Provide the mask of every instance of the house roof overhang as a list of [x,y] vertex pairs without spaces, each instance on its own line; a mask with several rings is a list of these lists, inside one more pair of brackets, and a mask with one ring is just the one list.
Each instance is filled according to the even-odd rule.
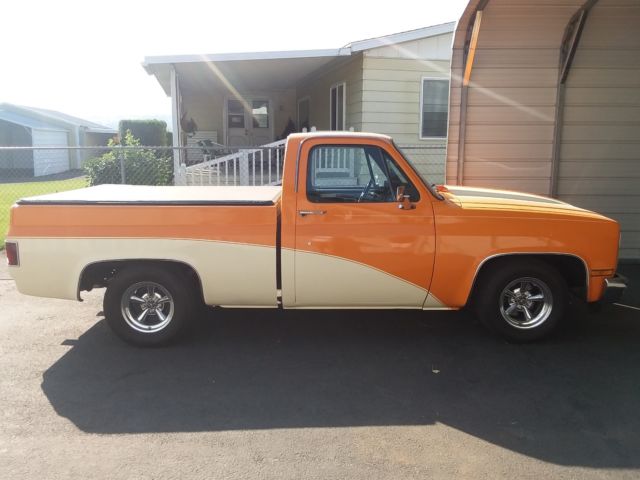
[[453,32],[455,28],[456,22],[450,22],[421,28],[369,39],[353,42],[347,46],[352,52],[357,52],[385,46],[397,44],[445,34]]
[[337,65],[366,50],[444,34],[453,32],[455,23],[452,22],[350,43],[343,48],[333,49],[230,53],[195,55],[152,56],[145,58],[142,65],[149,74],[155,76],[167,95],[170,95],[171,72],[174,67],[180,78],[181,86],[193,89],[211,89],[212,81],[231,86],[238,90],[280,90],[293,87],[323,67],[330,64]]
[[238,90],[281,89],[292,87],[322,67],[334,61],[350,57],[352,52],[348,49],[336,49],[332,50],[313,50],[280,52],[249,52],[230,54],[191,55],[146,57],[143,66],[148,73],[155,76],[167,95],[170,95],[170,78],[172,67],[178,72],[183,86],[188,85],[191,89],[210,88],[212,81],[232,85]]

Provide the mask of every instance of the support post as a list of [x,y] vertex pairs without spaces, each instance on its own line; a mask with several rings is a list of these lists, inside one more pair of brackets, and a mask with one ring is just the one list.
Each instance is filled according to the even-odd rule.
[[124,153],[122,149],[122,146],[120,145],[117,150],[117,154],[119,162],[121,178],[121,184],[126,184],[126,177],[125,168],[124,157]]
[[[239,160],[239,175],[240,185],[249,185],[249,155],[247,151],[242,151]],[[254,163],[255,161],[255,153],[254,156]]]
[[179,81],[175,66],[171,66],[170,85],[172,108],[173,151],[174,169],[174,185],[186,185],[186,179],[183,173],[182,167],[184,163],[183,159],[182,144],[182,133],[180,125],[181,107],[181,98],[179,86]]

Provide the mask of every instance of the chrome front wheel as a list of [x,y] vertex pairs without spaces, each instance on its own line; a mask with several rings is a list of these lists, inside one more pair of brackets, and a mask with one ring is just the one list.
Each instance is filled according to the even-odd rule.
[[530,329],[535,328],[541,325],[550,317],[553,307],[553,296],[550,288],[545,282],[537,278],[527,277],[523,277],[510,282],[502,291],[500,297],[500,312],[505,321],[515,328],[522,329]]
[[533,258],[523,258],[521,259],[506,259],[494,262],[482,272],[478,279],[478,283],[473,302],[478,317],[485,326],[512,341],[525,342],[541,339],[556,329],[563,316],[568,296],[567,284],[560,272],[551,265]]

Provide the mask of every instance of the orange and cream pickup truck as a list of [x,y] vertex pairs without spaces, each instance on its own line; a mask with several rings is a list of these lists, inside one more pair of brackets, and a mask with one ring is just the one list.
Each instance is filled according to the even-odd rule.
[[108,323],[119,336],[138,345],[156,345],[171,340],[184,330],[202,305],[249,308],[322,309],[368,308],[450,310],[471,306],[486,326],[515,341],[535,340],[549,334],[560,322],[570,294],[591,302],[617,300],[626,284],[616,273],[620,226],[613,220],[551,198],[522,193],[455,186],[435,187],[422,178],[387,135],[321,132],[290,135],[287,141],[281,186],[247,187],[156,187],[107,185],[22,199],[13,206],[6,246],[10,272],[22,294],[78,300],[82,291],[105,286],[104,311]]

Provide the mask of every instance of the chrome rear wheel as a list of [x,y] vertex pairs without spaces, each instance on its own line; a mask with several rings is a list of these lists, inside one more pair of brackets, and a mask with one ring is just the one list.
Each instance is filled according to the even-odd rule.
[[147,281],[145,282],[139,282],[129,287],[122,296],[121,303],[121,313],[127,324],[136,331],[144,333],[154,333],[162,330],[167,327],[172,320],[174,315],[175,309],[174,299],[168,290],[160,284],[153,282]]
[[194,313],[198,298],[195,292],[195,286],[183,270],[163,264],[142,264],[124,268],[115,275],[108,285],[104,300],[104,310],[107,322],[114,332],[124,340],[135,345],[146,346],[164,345],[171,342],[187,331]]

